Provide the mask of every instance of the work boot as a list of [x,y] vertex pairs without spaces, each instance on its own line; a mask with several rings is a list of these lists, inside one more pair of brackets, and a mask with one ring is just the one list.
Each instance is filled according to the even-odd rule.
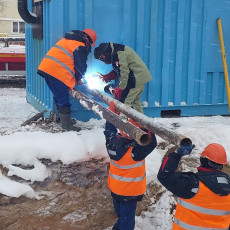
[[78,132],[82,129],[79,127],[73,126],[72,119],[71,121],[70,113],[59,113],[60,120],[62,128],[63,129],[67,130],[68,131],[76,131]]

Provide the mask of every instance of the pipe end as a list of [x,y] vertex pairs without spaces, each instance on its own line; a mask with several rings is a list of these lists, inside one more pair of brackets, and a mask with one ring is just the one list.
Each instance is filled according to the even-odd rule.
[[147,145],[151,142],[151,138],[149,134],[145,133],[147,134],[144,134],[140,135],[140,137],[136,139],[139,140],[139,144],[143,146]]
[[180,143],[180,145],[192,145],[192,143],[191,139],[190,139],[186,137],[187,138],[182,139]]

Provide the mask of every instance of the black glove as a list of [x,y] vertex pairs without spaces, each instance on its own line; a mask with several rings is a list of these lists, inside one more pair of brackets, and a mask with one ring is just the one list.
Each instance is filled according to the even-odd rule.
[[194,145],[181,145],[177,150],[177,154],[181,156],[188,155],[192,152],[192,149],[196,146]]

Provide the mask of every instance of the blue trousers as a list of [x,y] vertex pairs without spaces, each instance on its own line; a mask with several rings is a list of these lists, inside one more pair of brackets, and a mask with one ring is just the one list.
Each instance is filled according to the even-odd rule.
[[46,76],[44,77],[47,84],[51,91],[52,91],[54,100],[58,108],[69,107],[70,107],[71,104],[69,102],[69,91],[68,93],[69,87],[64,84],[64,83],[57,79],[53,77],[50,77]]
[[[53,77],[49,76],[44,76],[44,78],[47,84],[51,91],[52,91],[54,100],[58,110],[59,110],[60,113],[63,109],[66,110],[66,108],[70,108],[71,105],[69,101],[69,87],[59,80]],[[87,93],[90,90],[87,85],[88,84],[84,84],[82,85],[75,85],[74,89],[75,88],[79,91],[90,97],[93,97]],[[101,101],[99,97],[96,95],[94,95],[93,99],[100,102]],[[62,112],[65,113],[67,112]]]
[[114,226],[114,229],[123,230],[134,230],[135,224],[135,216],[137,204],[137,201],[124,202],[120,202],[113,198],[113,203],[115,211],[118,217],[118,219]]

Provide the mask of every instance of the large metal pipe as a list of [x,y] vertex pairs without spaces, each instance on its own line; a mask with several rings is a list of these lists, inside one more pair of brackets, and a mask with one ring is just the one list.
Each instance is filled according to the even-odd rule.
[[[18,0],[18,11],[22,19],[26,22],[32,25],[32,30],[33,38],[39,39],[42,40],[43,38],[43,1],[35,1],[33,5],[34,8],[36,8],[32,11],[36,12],[36,14],[32,12],[29,11],[28,8],[27,0]],[[33,0],[29,0],[31,1]]]
[[18,10],[19,14],[24,21],[30,24],[37,24],[38,18],[36,14],[32,14],[28,9],[27,0],[18,0]]
[[80,102],[82,106],[89,110],[91,110],[97,115],[100,117],[105,119],[114,125],[119,129],[123,131],[129,135],[131,137],[136,140],[138,144],[143,145],[147,145],[151,142],[151,138],[148,133],[144,132],[144,131],[128,122],[123,121],[120,116],[109,110],[103,106],[99,103],[77,90],[73,89],[74,90],[70,90],[70,94]]
[[110,105],[111,101],[113,101],[115,105],[115,110],[119,111],[127,116],[137,122],[144,127],[157,135],[163,139],[177,146],[179,146],[182,144],[192,144],[192,143],[191,139],[168,129],[158,123],[157,123],[151,118],[133,109],[128,106],[109,96],[96,89],[95,89],[93,93],[90,90],[89,93],[90,93],[94,96],[98,96],[105,104]]

